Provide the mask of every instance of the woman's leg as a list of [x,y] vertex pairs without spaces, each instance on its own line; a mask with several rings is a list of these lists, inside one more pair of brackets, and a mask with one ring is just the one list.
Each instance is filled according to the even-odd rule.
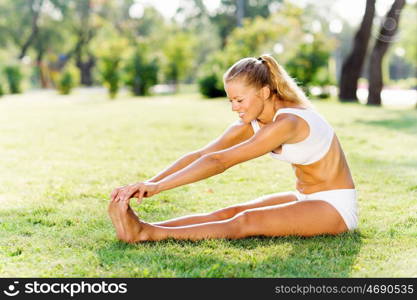
[[215,238],[222,238],[237,239],[252,236],[285,236],[289,235],[306,236],[311,236],[325,234],[338,234],[348,230],[343,220],[334,207],[326,202],[319,200],[311,200],[291,203],[287,205],[279,205],[256,208],[244,211],[227,220],[184,226],[174,227],[163,227],[141,222],[136,215],[126,203],[111,203],[109,207],[109,212],[116,229],[117,235],[120,240],[131,243],[142,241],[156,241],[170,238],[182,240],[197,240]]
[[204,214],[191,215],[177,218],[161,222],[151,223],[153,225],[167,227],[173,227],[204,223],[223,220],[229,219],[241,212],[249,209],[261,207],[270,206],[292,202],[297,200],[294,192],[284,192],[280,193],[276,193],[264,196],[248,202],[227,207],[210,213]]

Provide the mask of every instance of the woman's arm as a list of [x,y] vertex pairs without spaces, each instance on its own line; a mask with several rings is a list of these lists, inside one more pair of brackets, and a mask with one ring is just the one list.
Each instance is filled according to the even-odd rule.
[[249,138],[253,133],[251,126],[238,120],[229,126],[223,134],[215,140],[199,150],[187,154],[181,157],[170,166],[150,179],[145,181],[117,188],[113,190],[110,197],[112,201],[120,201],[118,200],[127,201],[133,197],[137,197],[140,203],[142,196],[149,197],[159,192],[157,188],[158,184],[157,183],[170,176],[177,173],[200,159],[207,154],[227,148],[237,144]]
[[221,136],[216,139],[197,151],[191,152],[183,156],[176,161],[170,166],[165,169],[150,179],[145,182],[157,182],[178,171],[181,170],[189,165],[206,154],[225,149],[241,142],[247,139],[251,136],[251,128],[249,128],[247,124],[244,124],[239,120],[230,125]]
[[211,154],[206,154],[185,168],[176,172],[155,183],[158,185],[158,192],[171,189],[179,186],[195,182],[224,172],[225,170],[221,161],[217,159],[215,155]]
[[277,148],[291,138],[294,134],[296,123],[295,117],[288,117],[284,119],[280,118],[279,122],[274,122],[264,126],[251,138],[239,144],[233,146],[227,149],[203,155],[197,160],[188,166],[181,170],[176,172],[157,182],[157,191],[159,192],[201,180],[221,173],[234,165],[263,155]]
[[223,172],[234,165],[260,156],[269,152],[288,141],[294,134],[296,121],[295,117],[287,117],[282,120],[283,116],[279,116],[275,122],[264,126],[253,136],[249,139],[226,149],[205,154],[184,168],[175,172],[156,182],[142,182],[129,186],[125,189],[112,193],[112,201],[128,201],[133,196],[138,198],[139,203],[143,197],[150,197],[162,191],[167,190],[183,185],[195,182],[218,174]]
[[159,181],[168,176],[182,169],[201,157],[201,153],[199,151],[195,151],[184,155],[177,160],[170,166],[165,169],[150,179],[145,181],[150,182],[155,182]]

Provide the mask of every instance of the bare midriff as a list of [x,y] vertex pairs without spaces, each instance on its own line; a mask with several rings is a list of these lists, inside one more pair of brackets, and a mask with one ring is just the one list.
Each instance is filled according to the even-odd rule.
[[344,189],[354,189],[355,187],[346,159],[338,139],[336,135],[334,135],[331,146],[325,156],[318,161],[314,163],[307,165],[292,164],[297,179],[296,188],[300,193],[309,194],[327,190]]

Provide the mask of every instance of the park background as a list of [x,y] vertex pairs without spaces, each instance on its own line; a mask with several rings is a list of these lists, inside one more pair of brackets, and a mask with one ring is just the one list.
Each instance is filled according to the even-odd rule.
[[[417,2],[413,0],[301,1],[267,0],[176,1],[58,0],[0,0],[0,197],[0,276],[5,277],[389,277],[417,277],[417,271],[417,49]],[[128,245],[117,241],[106,211],[110,192],[114,187],[148,179],[185,153],[198,149],[220,135],[227,126],[236,119],[224,94],[222,73],[239,58],[270,53],[283,65],[336,130],[348,160],[359,194],[360,224],[356,231],[338,236],[266,238],[259,237],[236,241],[212,240],[198,242],[174,241]],[[280,191],[295,190],[291,167],[265,156],[235,167],[213,178],[159,194],[133,207],[144,221],[153,222],[192,213],[202,213]]]

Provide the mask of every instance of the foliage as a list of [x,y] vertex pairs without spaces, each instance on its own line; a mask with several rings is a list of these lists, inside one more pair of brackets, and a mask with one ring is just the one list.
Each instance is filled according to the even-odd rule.
[[156,58],[150,60],[147,48],[145,44],[140,44],[134,52],[133,55],[127,64],[125,69],[126,77],[125,83],[131,88],[132,93],[135,95],[149,95],[149,88],[157,83],[158,65]]
[[289,74],[293,77],[295,77],[299,84],[304,86],[317,85],[321,86],[330,84],[332,83],[329,76],[328,63],[330,55],[329,44],[322,35],[318,34],[313,35],[309,33],[306,37],[314,40],[301,44],[295,55],[287,62],[285,66]]
[[74,86],[74,81],[71,73],[70,73],[66,71],[61,75],[61,77],[58,82],[58,87],[57,85],[58,90],[61,94],[66,95],[70,94],[71,90]]
[[164,59],[163,69],[166,80],[171,82],[175,85],[177,85],[178,81],[184,78],[193,66],[193,62],[195,55],[194,51],[195,43],[195,38],[191,34],[184,32],[175,32],[169,36],[163,47],[162,51],[164,55],[165,61]]
[[217,75],[213,73],[204,76],[199,79],[198,83],[201,94],[209,98],[222,97],[226,96],[224,89],[219,87],[221,84]]
[[129,46],[129,41],[125,38],[119,37],[116,31],[111,27],[109,26],[99,34],[101,35],[94,40],[93,44],[95,49],[95,54],[99,60],[99,71],[102,82],[108,89],[110,98],[114,99],[118,92],[122,79],[123,64],[131,50]]
[[[215,15],[210,16],[210,20],[217,26],[219,34],[223,42],[223,46],[225,46],[229,35],[234,31],[236,27],[238,22],[236,17],[236,13],[238,8],[238,3],[234,0],[221,0],[221,3]],[[267,18],[269,17],[273,7],[277,7],[284,1],[280,0],[243,0],[243,5],[244,17],[247,21],[255,18],[259,16],[263,18]]]
[[[288,67],[290,75],[295,77],[305,85],[318,84],[330,84],[327,62],[332,48],[334,44],[331,40],[321,33],[309,33],[309,19],[304,17],[304,13],[302,9],[285,2],[277,13],[271,15],[267,18],[258,17],[253,19],[245,19],[243,26],[232,31],[228,38],[227,43],[224,49],[217,52],[208,59],[200,75],[200,86],[204,83],[211,84],[212,87],[200,88],[201,91],[213,90],[215,95],[217,91],[223,89],[223,84],[222,75],[233,63],[242,58],[251,56],[256,57],[263,53],[269,53],[273,54],[281,65]],[[308,43],[299,38],[301,36],[313,37],[314,41]],[[213,93],[206,92],[206,96]],[[277,50],[277,45],[281,48]]]
[[[136,17],[129,14],[132,5],[141,5],[138,1],[130,0],[84,0],[74,1],[52,0],[20,0],[10,1],[0,0],[0,51],[7,52],[7,57],[14,59],[23,57],[33,63],[31,67],[37,70],[37,76],[44,87],[53,85],[54,79],[49,75],[62,73],[65,64],[75,59],[84,79],[83,83],[95,81],[105,65],[122,68],[125,63],[132,64],[133,53],[129,53],[129,63],[125,54],[121,55],[119,63],[108,61],[111,56],[101,56],[98,52],[112,43],[115,38],[126,39],[134,48],[138,42],[152,49],[152,55],[158,58],[158,79],[170,83],[176,84],[182,81],[187,83],[199,81],[211,86],[221,92],[222,86],[221,74],[235,61],[246,56],[257,56],[263,53],[272,53],[284,67],[288,62],[292,75],[305,85],[326,84],[335,79],[337,67],[330,70],[330,74],[325,62],[326,52],[331,53],[334,47],[331,41],[335,34],[328,31],[328,22],[335,18],[328,1],[317,3],[310,2],[304,9],[288,1],[276,0],[222,0],[219,7],[213,11],[209,11],[204,0],[182,0],[174,18],[168,20],[149,3],[143,4],[144,14]],[[401,18],[399,37],[396,47],[406,49],[403,58],[408,70],[415,70],[416,49],[415,4],[408,4]],[[342,33],[337,34],[342,43],[331,59],[343,57],[350,45],[352,33],[345,22]],[[238,27],[236,12],[238,3],[244,3],[243,27]],[[312,45],[303,41],[303,36],[313,34],[318,45]],[[312,32],[312,22],[322,21],[321,33]],[[212,56],[219,56],[215,52],[221,53],[222,59],[215,59],[216,66],[205,66],[212,63]],[[115,82],[121,80],[122,74],[111,76],[115,90]],[[300,70],[300,66],[311,65],[313,70]],[[405,74],[401,71],[401,79],[415,74],[410,72]],[[37,85],[40,81],[32,80],[31,85]],[[61,61],[53,59],[55,57],[66,57]],[[149,64],[149,58],[142,61]],[[223,71],[209,71],[219,68]],[[104,57],[107,62],[99,62]],[[310,62],[317,58],[318,62]],[[282,50],[274,52],[275,48]]]
[[23,78],[20,68],[18,65],[13,65],[9,66],[6,66],[4,70],[8,84],[9,88],[9,92],[12,94],[17,94],[22,92],[21,87],[21,82]]
[[228,65],[227,57],[220,51],[211,54],[207,59],[206,63],[203,65],[199,74],[199,80],[198,80],[200,92],[205,96],[210,98],[213,97],[218,97],[218,95],[226,95],[223,84],[223,75]]
[[57,88],[60,94],[67,95],[71,93],[71,90],[75,87],[78,80],[77,72],[73,66],[67,66],[67,67],[60,75],[57,82]]
[[[403,10],[400,20],[398,36],[397,47],[402,47],[405,51],[404,57],[406,61],[416,69],[417,69],[417,29],[415,24],[417,17],[417,3],[412,4],[406,4]],[[395,48],[394,46],[390,48]]]
[[113,99],[115,98],[118,92],[120,85],[120,65],[121,61],[120,57],[105,56],[101,58],[101,68],[100,68],[102,79],[104,84],[108,89],[110,98]]
[[0,97],[4,95],[4,94],[1,81],[0,82]]
[[132,39],[134,39],[138,36],[144,38],[151,38],[155,37],[160,34],[159,30],[164,30],[165,24],[164,19],[160,12],[151,6],[145,6],[142,18],[136,19],[130,19],[128,22],[129,29],[131,29],[130,33],[133,34]]

